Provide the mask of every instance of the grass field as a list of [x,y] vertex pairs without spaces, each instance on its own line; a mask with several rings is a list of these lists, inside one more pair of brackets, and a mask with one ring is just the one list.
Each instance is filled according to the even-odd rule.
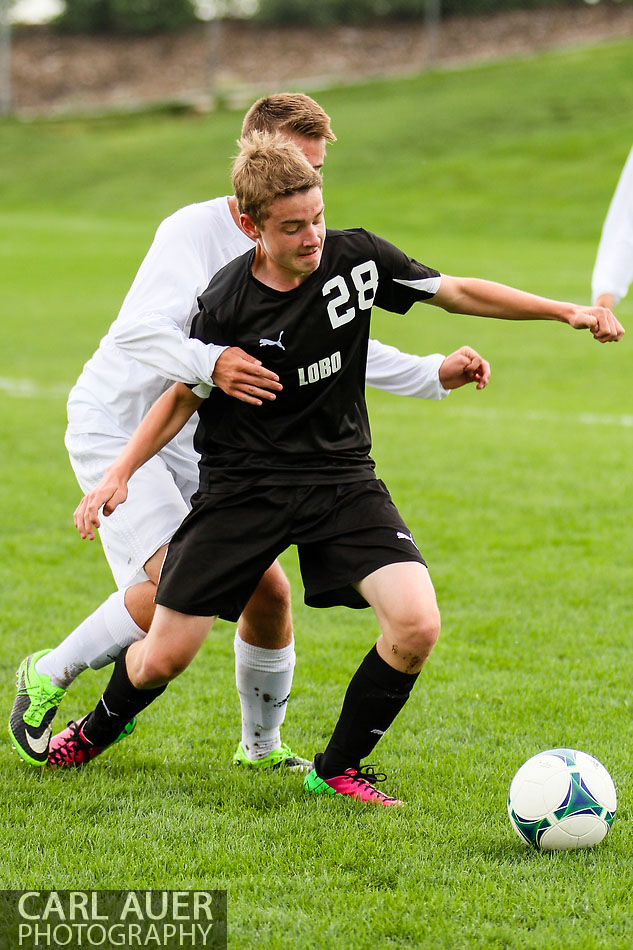
[[[135,736],[78,774],[28,771],[5,742],[1,747],[2,888],[228,888],[229,947],[400,947],[622,950],[632,945],[631,767],[632,463],[631,342],[603,346],[559,324],[511,324],[453,316],[419,306],[405,318],[376,314],[375,335],[404,349],[448,352],[468,341],[491,360],[494,377],[488,391],[461,390],[439,405],[370,393],[377,465],[429,562],[443,615],[443,634],[410,702],[372,758],[389,774],[388,790],[407,800],[406,811],[366,810],[338,800],[306,800],[297,777],[244,775],[229,764],[239,733],[239,709],[233,688],[232,625],[218,624],[194,664],[142,718]],[[110,593],[113,584],[99,546],[79,542],[70,519],[79,494],[64,451],[65,394],[110,323],[161,218],[182,204],[225,192],[241,115],[229,112],[207,117],[154,115],[1,124],[0,243],[3,258],[0,464],[0,697],[8,717],[16,667],[25,652],[55,644]],[[337,90],[319,94],[340,139],[330,149],[325,180],[329,225],[371,227],[440,271],[490,277],[544,294],[585,303],[602,220],[633,136],[633,41],[604,47]],[[611,772],[619,793],[619,813],[607,841],[593,851],[542,855],[526,849],[508,824],[504,801],[513,772],[531,754],[561,744],[595,754]],[[282,559],[293,583],[298,663],[284,737],[303,754],[321,749],[334,724],[348,679],[378,633],[369,612],[305,609],[294,552]],[[60,722],[79,715],[95,702],[108,677],[106,671],[82,675],[65,700]],[[617,313],[633,333],[633,305],[624,301]]]

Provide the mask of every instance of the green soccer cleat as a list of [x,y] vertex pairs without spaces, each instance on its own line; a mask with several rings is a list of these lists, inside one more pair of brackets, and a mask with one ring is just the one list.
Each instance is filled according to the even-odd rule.
[[233,757],[234,764],[260,770],[281,768],[291,771],[306,771],[313,763],[294,754],[287,745],[283,744],[278,748],[273,750],[264,757],[253,760],[249,759],[244,749],[241,740]]
[[54,686],[47,675],[37,673],[35,667],[38,660],[51,650],[43,650],[25,657],[17,671],[17,695],[11,712],[8,729],[12,745],[23,760],[31,766],[41,767],[47,762],[53,719],[62,700],[66,694],[66,690]]

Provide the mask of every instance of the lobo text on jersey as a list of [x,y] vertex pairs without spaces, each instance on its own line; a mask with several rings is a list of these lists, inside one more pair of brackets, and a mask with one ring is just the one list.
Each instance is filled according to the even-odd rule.
[[337,372],[341,369],[341,355],[339,350],[330,356],[314,362],[306,367],[298,367],[299,386],[302,386],[310,384],[326,378]]

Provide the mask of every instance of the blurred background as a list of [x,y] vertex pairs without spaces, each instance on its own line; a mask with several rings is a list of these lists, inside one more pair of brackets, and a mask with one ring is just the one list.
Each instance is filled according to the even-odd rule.
[[[2,887],[229,887],[232,947],[315,950],[338,944],[454,950],[630,950],[633,881],[631,731],[631,558],[633,426],[630,343],[633,338],[633,294],[615,308],[629,335],[606,347],[564,326],[472,319],[421,306],[404,318],[375,313],[372,334],[407,351],[447,353],[468,342],[492,362],[492,383],[483,393],[469,387],[436,404],[373,392],[368,397],[377,467],[428,558],[442,611],[444,631],[420,686],[378,759],[409,806],[392,821],[314,805],[289,781],[257,782],[230,766],[240,711],[233,698],[233,631],[220,623],[196,662],[147,716],[141,738],[84,774],[35,776],[0,742],[0,825],[8,859],[0,865]],[[244,109],[260,94],[287,89],[312,93],[331,117],[338,140],[329,150],[324,174],[329,226],[365,226],[445,273],[483,276],[552,297],[587,304],[602,223],[633,140],[633,2],[567,3],[504,0],[260,0],[258,6],[191,7],[190,0],[69,0],[63,9],[38,0],[2,1],[0,162],[0,704],[9,716],[17,664],[33,647],[56,644],[112,592],[113,581],[99,544],[82,544],[71,522],[80,494],[64,448],[67,392],[112,322],[162,219],[184,205],[225,193]],[[528,755],[562,745],[585,750],[609,767],[623,805],[605,847],[571,860],[528,854],[508,824],[505,802],[512,775]],[[306,611],[295,553],[282,558],[292,584],[299,656],[286,739],[299,750],[317,749],[333,724],[349,675],[377,635],[369,611]],[[77,717],[95,704],[110,672],[82,675],[65,702],[63,717]]]
[[143,106],[153,102],[173,101],[203,111],[219,102],[240,105],[255,95],[289,85],[308,90],[374,77],[413,74],[428,69],[527,54],[549,48],[589,44],[633,35],[633,1],[616,0],[588,3],[583,0],[321,0],[109,0],[0,0],[0,107],[3,114],[36,115],[68,111]]

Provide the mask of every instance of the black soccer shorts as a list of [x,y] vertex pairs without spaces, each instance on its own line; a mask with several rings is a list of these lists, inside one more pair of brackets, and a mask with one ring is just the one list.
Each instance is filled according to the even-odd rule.
[[341,605],[356,608],[369,606],[352,585],[381,567],[393,563],[413,561],[426,564],[381,480],[369,480],[347,484],[280,486],[259,485],[222,494],[199,492],[191,499],[194,506],[170,542],[154,602],[184,614],[219,617],[236,622],[267,568],[290,544],[297,544],[306,604],[317,608]]

